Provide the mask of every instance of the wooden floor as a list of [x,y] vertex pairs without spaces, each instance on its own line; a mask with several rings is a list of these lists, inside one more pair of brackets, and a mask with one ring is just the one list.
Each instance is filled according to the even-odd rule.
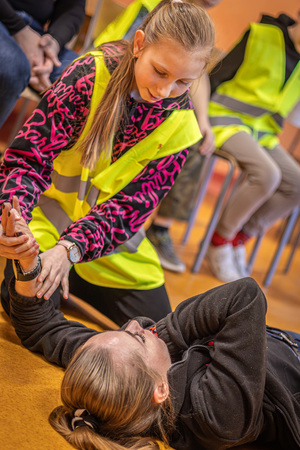
[[[270,325],[300,332],[300,250],[298,247],[293,260],[290,269],[287,274],[282,273],[291,248],[291,243],[285,248],[276,272],[273,278],[271,285],[267,288],[263,287],[263,281],[272,258],[277,246],[280,235],[281,224],[279,223],[271,229],[266,235],[261,246],[251,275],[259,284],[262,288],[266,296],[268,303],[267,323]],[[173,308],[182,300],[198,293],[209,289],[222,283],[212,275],[206,260],[203,263],[199,273],[193,274],[191,270],[198,247],[200,241],[203,235],[210,211],[211,197],[208,197],[198,215],[198,219],[187,244],[183,246],[181,242],[186,226],[184,223],[176,222],[171,229],[172,237],[175,243],[175,247],[179,256],[186,263],[187,271],[182,274],[176,274],[165,270],[166,285],[171,300]],[[247,252],[250,253],[254,242],[247,243]],[[296,231],[300,228],[296,227]]]

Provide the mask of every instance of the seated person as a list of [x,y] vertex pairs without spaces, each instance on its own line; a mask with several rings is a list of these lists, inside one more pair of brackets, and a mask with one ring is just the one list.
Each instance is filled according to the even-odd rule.
[[37,0],[32,1],[2,0],[0,4],[0,58],[1,62],[0,77],[0,129],[9,115],[23,90],[29,85],[36,91],[40,92],[49,87],[60,75],[63,71],[78,55],[65,46],[78,32],[85,15],[85,0],[75,0],[71,2],[67,0],[47,0],[42,2]]
[[278,18],[263,15],[260,23],[252,23],[240,41],[220,63],[220,70],[213,69],[210,76],[212,93],[209,111],[211,124],[216,137],[217,147],[232,155],[244,171],[245,179],[229,199],[220,218],[207,253],[212,272],[218,279],[227,282],[247,275],[245,243],[251,238],[263,234],[279,220],[288,216],[294,208],[300,205],[300,167],[296,160],[281,146],[278,137],[285,119],[300,99],[300,11],[296,22],[283,13]]
[[19,259],[15,264],[15,276],[10,280],[10,316],[14,327],[24,346],[32,351],[41,353],[50,361],[66,368],[61,390],[62,405],[57,407],[50,415],[50,424],[75,448],[123,449],[128,448],[158,448],[157,439],[163,440],[175,449],[202,449],[219,450],[255,441],[277,443],[284,449],[295,450],[300,447],[300,335],[267,327],[265,323],[266,301],[262,291],[253,279],[247,278],[223,285],[189,299],[179,305],[175,311],[156,323],[149,319],[141,317],[131,320],[119,330],[100,333],[77,322],[67,320],[54,306],[52,299],[36,298],[39,287],[37,280],[40,264],[34,239],[20,213],[18,201],[14,196],[13,205],[5,204],[2,219],[2,228],[10,245],[22,232],[24,243],[18,246]]

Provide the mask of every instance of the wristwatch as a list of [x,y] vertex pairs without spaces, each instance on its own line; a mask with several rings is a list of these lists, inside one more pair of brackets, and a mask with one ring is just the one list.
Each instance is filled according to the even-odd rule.
[[81,258],[81,254],[79,249],[77,245],[75,243],[64,241],[60,241],[56,243],[56,245],[60,245],[66,248],[67,252],[67,256],[71,264],[75,264],[79,262]]
[[16,280],[21,281],[29,281],[35,279],[40,273],[42,269],[40,256],[38,254],[37,259],[37,263],[35,267],[30,271],[26,272],[24,272],[18,260],[13,260],[13,267],[14,273]]

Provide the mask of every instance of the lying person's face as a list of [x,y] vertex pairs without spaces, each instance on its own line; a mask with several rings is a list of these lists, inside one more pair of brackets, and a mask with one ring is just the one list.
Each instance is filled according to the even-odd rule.
[[188,52],[176,42],[167,41],[144,46],[144,32],[139,29],[136,33],[134,43],[134,53],[137,59],[135,66],[135,86],[142,100],[152,103],[168,98],[178,97],[188,90],[194,80],[198,79],[202,74],[206,65],[207,49],[200,50],[195,52]]
[[171,365],[171,362],[168,350],[166,344],[149,330],[144,330],[136,320],[131,320],[124,330],[116,331],[109,331],[98,334],[89,339],[85,345],[102,346],[110,349],[117,358],[120,363],[124,362],[124,365],[129,360],[131,355],[135,353],[139,354],[147,366],[152,369],[163,378],[167,378],[167,372]]

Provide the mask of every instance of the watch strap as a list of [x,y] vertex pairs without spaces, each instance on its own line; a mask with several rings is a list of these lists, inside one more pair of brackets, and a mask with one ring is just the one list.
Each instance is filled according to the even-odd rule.
[[21,281],[29,281],[35,279],[40,273],[42,269],[41,260],[39,254],[37,257],[37,263],[35,267],[30,271],[26,272],[24,272],[18,260],[13,260],[13,265],[14,273],[16,280]]

